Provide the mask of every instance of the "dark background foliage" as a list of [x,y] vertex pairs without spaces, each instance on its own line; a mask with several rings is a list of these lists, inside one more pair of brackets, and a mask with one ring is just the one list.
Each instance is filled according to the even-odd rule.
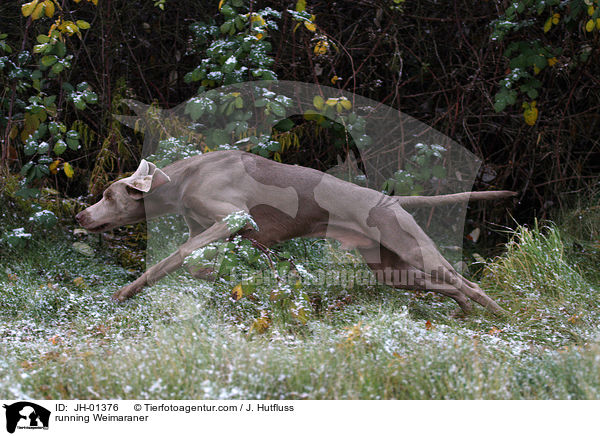
[[[499,18],[503,17],[510,1],[397,1],[387,0],[335,1],[313,0],[306,5],[321,33],[338,47],[321,56],[314,55],[314,33],[295,28],[298,23],[286,10],[295,8],[296,1],[250,1],[251,10],[268,7],[282,12],[278,30],[269,33],[277,78],[316,83],[351,91],[394,107],[441,131],[480,157],[484,163],[475,189],[511,189],[519,192],[520,205],[511,212],[521,222],[547,216],[575,198],[589,196],[597,182],[600,150],[599,143],[600,68],[598,62],[598,33],[584,31],[585,20],[576,21],[558,32],[541,31],[546,13],[520,28],[501,39],[491,37]],[[163,10],[150,1],[99,0],[97,7],[90,3],[61,2],[65,11],[73,10],[77,18],[91,23],[81,38],[71,37],[66,42],[73,64],[54,85],[59,93],[61,81],[89,84],[99,99],[84,111],[63,106],[57,116],[69,127],[78,119],[88,133],[81,150],[67,150],[63,158],[76,168],[73,179],[55,175],[44,182],[71,196],[100,192],[105,183],[123,172],[132,170],[141,156],[142,137],[115,123],[112,114],[128,112],[119,102],[124,98],[133,98],[170,109],[196,93],[198,83],[186,83],[183,77],[197,66],[203,57],[195,50],[191,25],[198,21],[222,23],[216,1],[167,1]],[[533,127],[524,122],[520,101],[497,113],[493,107],[501,82],[510,72],[509,60],[504,56],[507,46],[513,41],[538,42],[560,49],[555,66],[545,69],[535,76],[541,83],[537,97],[539,116]],[[12,48],[32,51],[37,33],[47,31],[48,25],[24,17],[21,12],[21,2],[9,1],[0,3],[1,28]],[[2,139],[9,158],[4,163],[15,173],[28,161],[18,143],[8,138],[7,119],[18,122],[18,113],[8,113],[13,80],[2,76]],[[301,153],[287,159],[316,168],[331,155],[326,138],[308,134]],[[510,224],[505,207],[474,205],[473,219]],[[575,62],[571,55],[583,46],[589,47],[587,60]],[[332,85],[333,76],[341,78]]]

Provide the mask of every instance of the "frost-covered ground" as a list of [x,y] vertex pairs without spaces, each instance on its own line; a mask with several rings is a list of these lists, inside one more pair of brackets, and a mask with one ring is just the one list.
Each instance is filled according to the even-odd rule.
[[[3,250],[0,266],[0,398],[142,398],[197,399],[398,398],[402,399],[435,398],[600,398],[599,277],[585,272],[598,258],[591,245],[584,254],[569,255],[570,242],[565,242],[556,230],[522,230],[505,255],[488,264],[482,280],[491,295],[513,314],[501,320],[478,309],[466,317],[456,316],[456,304],[433,295],[405,292],[374,286],[350,289],[327,287],[310,289],[310,296],[320,296],[320,309],[310,314],[306,323],[272,312],[264,330],[252,327],[270,309],[268,300],[231,299],[233,284],[222,280],[212,283],[195,280],[184,272],[171,276],[124,304],[112,303],[111,294],[138,274],[120,267],[107,247],[93,246],[95,255],[87,257],[75,250],[68,235],[34,238],[22,249]],[[311,261],[294,260],[310,269]]]

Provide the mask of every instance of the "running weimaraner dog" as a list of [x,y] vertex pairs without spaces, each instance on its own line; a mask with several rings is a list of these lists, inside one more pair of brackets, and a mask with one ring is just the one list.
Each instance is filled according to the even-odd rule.
[[419,196],[386,196],[379,192],[350,183],[313,169],[278,163],[246,152],[233,150],[213,152],[175,162],[161,170],[144,160],[133,175],[115,182],[107,188],[99,202],[79,213],[75,219],[90,232],[100,232],[153,217],[174,213],[183,215],[189,228],[189,239],[172,254],[150,268],[132,283],[120,289],[113,298],[123,301],[182,266],[186,257],[203,246],[231,236],[231,231],[225,219],[231,214],[242,211],[249,214],[259,229],[248,226],[239,231],[241,235],[267,246],[297,237],[330,237],[341,242],[343,248],[357,248],[380,280],[396,288],[432,290],[454,299],[465,312],[471,309],[469,298],[496,314],[504,311],[475,284],[462,277],[439,252],[432,241],[402,206],[435,206],[473,199],[497,199],[515,195],[509,191],[470,192],[427,197]]

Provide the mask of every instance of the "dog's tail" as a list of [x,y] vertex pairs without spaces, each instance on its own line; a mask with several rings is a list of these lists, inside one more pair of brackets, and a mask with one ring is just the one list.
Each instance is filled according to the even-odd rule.
[[433,196],[396,196],[402,206],[436,206],[450,204],[472,200],[488,200],[505,198],[517,195],[517,193],[512,191],[481,191],[477,192],[467,192]]

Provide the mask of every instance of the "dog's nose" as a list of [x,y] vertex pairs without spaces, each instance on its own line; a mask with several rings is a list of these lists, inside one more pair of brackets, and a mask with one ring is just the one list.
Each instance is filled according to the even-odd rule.
[[83,211],[79,213],[75,216],[76,221],[81,224],[83,217],[84,212]]

